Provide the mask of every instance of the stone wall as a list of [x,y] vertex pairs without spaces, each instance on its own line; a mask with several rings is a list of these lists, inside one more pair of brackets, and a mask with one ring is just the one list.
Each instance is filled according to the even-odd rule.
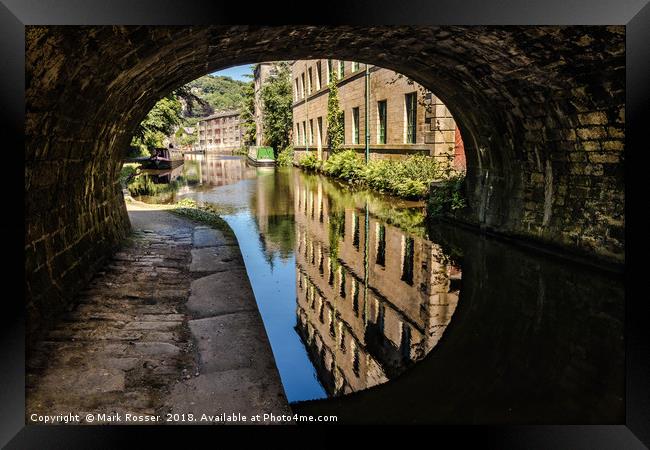
[[29,330],[35,331],[66,304],[101,261],[128,232],[129,224],[117,179],[120,163],[136,126],[160,97],[193,79],[224,67],[261,61],[331,57],[373,64],[402,73],[434,92],[451,111],[463,135],[467,160],[469,207],[461,219],[484,229],[540,242],[609,261],[624,261],[624,86],[625,64],[624,27],[340,27],[296,26],[267,27],[26,26],[26,117],[25,179],[26,223],[26,287]]

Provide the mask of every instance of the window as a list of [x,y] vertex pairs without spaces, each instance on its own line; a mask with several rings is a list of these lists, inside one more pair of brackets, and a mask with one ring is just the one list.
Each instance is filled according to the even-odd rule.
[[346,144],[347,142],[346,138],[345,123],[345,115],[342,111],[341,115],[341,119],[343,139],[343,144]]
[[301,75],[301,92],[302,96],[301,98],[305,99],[305,74],[304,71]]
[[302,123],[302,131],[303,145],[306,145],[307,141],[306,138],[306,123],[304,120]]
[[319,90],[321,89],[321,72],[322,68],[321,61],[317,61],[316,66],[316,89]]
[[357,62],[352,62],[351,65],[351,71],[354,72],[358,70],[359,70],[359,63]]
[[308,70],[308,86],[307,84],[308,90],[308,94],[311,94],[312,92],[313,80],[312,70],[311,66]]
[[378,131],[377,144],[386,144],[387,138],[386,139],[387,113],[387,104],[386,100],[378,101]]
[[322,117],[317,117],[317,122],[318,142],[317,142],[319,149],[322,145],[323,139],[322,133],[323,127],[323,122]]
[[328,84],[332,82],[333,77],[332,75],[334,74],[333,61],[330,59],[328,59],[327,64],[327,80]]
[[405,95],[406,126],[406,143],[410,143],[412,144],[416,143],[416,126],[417,110],[416,95],[418,95],[415,92]]
[[309,122],[310,135],[309,136],[310,145],[313,145],[314,143],[314,132],[313,123],[313,119],[310,119]]
[[377,249],[376,262],[378,265],[385,266],[385,254],[386,246],[385,229],[385,225],[381,224],[377,224]]
[[300,124],[298,123],[296,123],[296,145],[300,145],[301,141],[300,140]]
[[403,238],[403,256],[402,273],[401,280],[411,285],[413,284],[413,275],[414,253],[414,238]]
[[352,116],[353,120],[352,127],[352,144],[359,144],[359,108],[357,107],[352,109]]
[[345,75],[345,65],[344,61],[339,61],[339,79],[343,79]]

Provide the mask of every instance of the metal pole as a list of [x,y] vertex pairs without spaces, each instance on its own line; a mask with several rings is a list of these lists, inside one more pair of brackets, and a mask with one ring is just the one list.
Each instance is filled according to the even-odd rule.
[[365,66],[365,163],[367,166],[369,159],[369,142],[370,138],[369,125],[369,68],[367,63]]

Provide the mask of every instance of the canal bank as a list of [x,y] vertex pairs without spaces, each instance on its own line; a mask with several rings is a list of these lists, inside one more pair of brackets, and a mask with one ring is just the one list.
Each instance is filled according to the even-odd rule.
[[123,418],[129,413],[159,418],[157,422],[208,424],[219,421],[199,421],[203,413],[216,418],[224,414],[237,414],[249,418],[258,414],[287,415],[291,413],[235,237],[227,227],[219,229],[205,226],[165,211],[168,207],[128,202],[128,210],[133,229],[130,239],[80,296],[78,304],[36,347],[27,364],[27,422],[32,414],[57,414],[69,411]]

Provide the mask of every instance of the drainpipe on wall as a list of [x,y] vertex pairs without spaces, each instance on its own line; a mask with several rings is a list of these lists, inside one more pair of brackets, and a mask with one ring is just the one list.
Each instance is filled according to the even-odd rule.
[[367,166],[369,159],[369,140],[370,136],[369,129],[369,68],[367,63],[365,66],[365,163]]

